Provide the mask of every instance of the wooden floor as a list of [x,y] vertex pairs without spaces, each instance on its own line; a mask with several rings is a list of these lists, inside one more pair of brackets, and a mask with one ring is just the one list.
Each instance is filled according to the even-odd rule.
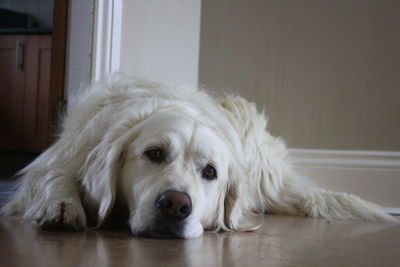
[[112,231],[108,230],[79,232],[44,232],[31,225],[23,224],[14,218],[0,217],[0,266],[165,266],[293,266],[400,266],[400,224],[386,223],[331,221],[326,220],[284,216],[266,216],[260,229],[254,232],[240,233],[206,233],[202,237],[186,240],[149,239],[134,237],[127,231]]

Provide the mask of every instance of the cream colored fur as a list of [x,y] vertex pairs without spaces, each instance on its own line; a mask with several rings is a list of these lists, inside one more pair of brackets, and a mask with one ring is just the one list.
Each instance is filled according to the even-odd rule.
[[[97,227],[103,225],[116,205],[126,208],[129,212],[129,224],[134,235],[150,229],[157,214],[154,202],[158,195],[169,188],[189,194],[193,205],[193,211],[186,221],[181,237],[188,238],[201,235],[204,230],[241,230],[240,221],[242,216],[248,212],[288,214],[341,219],[358,219],[384,221],[395,221],[384,210],[376,205],[349,194],[329,191],[312,187],[292,170],[284,142],[268,133],[265,116],[257,112],[255,105],[238,96],[215,97],[202,90],[186,87],[172,87],[116,75],[107,82],[96,84],[80,93],[71,101],[58,141],[21,172],[22,182],[16,194],[2,209],[2,214],[19,216],[28,221],[34,221],[43,226],[49,223],[66,225],[75,229],[87,229],[87,221],[93,221]],[[168,150],[169,161],[160,165],[150,162],[143,156],[145,150],[155,146]],[[218,179],[210,181],[202,178],[200,169],[210,162],[216,166]]]

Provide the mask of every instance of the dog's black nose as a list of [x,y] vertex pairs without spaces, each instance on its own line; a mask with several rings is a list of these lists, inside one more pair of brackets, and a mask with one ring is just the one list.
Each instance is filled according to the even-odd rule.
[[165,217],[171,220],[181,221],[189,216],[192,210],[192,205],[190,197],[185,193],[171,190],[163,193],[159,196],[156,202],[156,206],[161,212]]

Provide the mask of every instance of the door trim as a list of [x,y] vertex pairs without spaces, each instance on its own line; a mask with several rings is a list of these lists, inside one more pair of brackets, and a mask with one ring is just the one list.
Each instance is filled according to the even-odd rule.
[[123,0],[97,0],[94,4],[94,18],[92,56],[92,68],[91,75],[92,81],[98,81],[106,77],[111,73],[119,70],[120,64],[121,37],[122,19],[122,12]]
[[68,0],[58,0],[54,1],[53,14],[52,47],[51,51],[50,76],[49,115],[48,138],[47,143],[49,145],[55,141],[57,132],[56,128],[61,110],[64,97],[65,81],[66,46],[68,18]]

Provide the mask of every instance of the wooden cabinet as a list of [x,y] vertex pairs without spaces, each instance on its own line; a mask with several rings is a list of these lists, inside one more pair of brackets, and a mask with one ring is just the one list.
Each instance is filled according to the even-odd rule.
[[49,138],[48,134],[50,109],[49,105],[50,95],[49,85],[50,79],[51,35],[0,35],[0,148],[2,150],[33,151],[41,151],[47,147]]

